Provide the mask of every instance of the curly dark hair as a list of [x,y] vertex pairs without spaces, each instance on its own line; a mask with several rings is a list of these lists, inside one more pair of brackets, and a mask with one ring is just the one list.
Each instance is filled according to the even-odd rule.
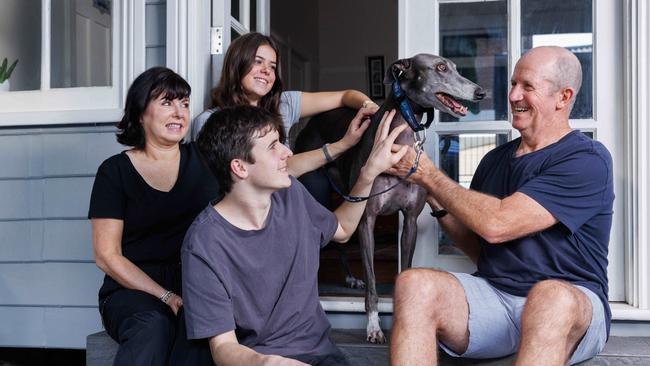
[[217,180],[221,195],[225,195],[232,190],[233,180],[231,175],[230,164],[233,159],[241,159],[251,164],[255,163],[252,153],[255,137],[263,136],[272,131],[279,131],[277,126],[281,126],[280,117],[262,108],[248,105],[243,105],[234,107],[221,109],[210,116],[198,136],[197,143],[198,148],[204,161]]
[[232,42],[226,53],[219,83],[210,93],[211,99],[211,108],[226,108],[241,105],[249,104],[246,94],[242,88],[241,81],[252,69],[256,54],[258,48],[263,45],[268,45],[275,51],[277,66],[275,70],[275,81],[269,93],[260,100],[258,106],[278,115],[279,111],[280,96],[283,89],[283,84],[281,79],[280,64],[280,54],[277,46],[271,37],[259,33],[253,32],[242,35]]
[[143,127],[141,123],[141,118],[149,103],[161,96],[171,100],[188,98],[191,93],[191,87],[182,77],[170,69],[163,67],[153,67],[140,74],[133,82],[128,91],[125,104],[123,117],[117,126],[120,131],[116,134],[118,143],[138,149],[142,149],[145,145],[145,135]]

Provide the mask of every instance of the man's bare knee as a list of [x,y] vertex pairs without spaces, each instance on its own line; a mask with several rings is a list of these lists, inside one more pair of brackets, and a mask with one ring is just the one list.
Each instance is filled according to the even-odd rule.
[[567,282],[555,280],[546,280],[540,282],[533,287],[529,293],[523,321],[528,320],[525,318],[536,318],[539,325],[545,325],[558,331],[580,331],[587,328],[591,320],[591,303],[588,297],[581,291]]
[[394,298],[396,302],[416,302],[421,303],[426,306],[436,306],[440,300],[445,298],[445,294],[449,291],[450,287],[449,281],[453,281],[453,276],[447,273],[429,269],[410,269],[401,273],[396,280]]

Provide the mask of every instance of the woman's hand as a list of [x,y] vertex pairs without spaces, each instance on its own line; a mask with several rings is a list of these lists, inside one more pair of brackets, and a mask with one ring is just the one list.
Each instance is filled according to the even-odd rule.
[[181,297],[175,293],[171,295],[171,297],[167,300],[166,304],[170,307],[174,314],[174,315],[178,315],[178,312],[183,305],[183,301]]
[[366,130],[369,126],[371,122],[370,116],[371,116],[376,112],[378,108],[374,105],[366,108],[362,108],[358,111],[357,115],[353,118],[349,125],[345,135],[339,142],[342,148],[346,150],[357,144],[360,140]]

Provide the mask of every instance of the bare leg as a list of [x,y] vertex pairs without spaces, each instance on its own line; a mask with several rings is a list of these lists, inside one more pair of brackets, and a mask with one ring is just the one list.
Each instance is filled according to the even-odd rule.
[[565,365],[589,327],[591,320],[592,308],[590,300],[583,292],[566,282],[555,280],[547,280],[539,283],[533,287],[529,293],[522,316],[522,336],[520,348],[517,358],[516,365]]
[[452,274],[429,269],[411,269],[401,273],[397,278],[394,299],[394,321],[391,339],[391,365],[395,366],[410,365],[437,365],[437,342],[439,338],[447,347],[460,354],[466,350],[469,342],[469,332],[468,328],[469,310],[464,290],[458,280]]

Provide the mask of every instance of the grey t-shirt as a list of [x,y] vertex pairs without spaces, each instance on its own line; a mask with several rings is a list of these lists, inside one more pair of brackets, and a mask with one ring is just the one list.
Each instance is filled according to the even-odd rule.
[[265,227],[259,230],[242,230],[229,223],[211,205],[201,212],[187,232],[181,252],[183,271],[183,295],[188,337],[192,339],[208,338],[234,330],[240,343],[264,354],[293,355],[327,355],[335,352],[336,348],[329,337],[329,323],[318,299],[317,278],[320,248],[328,243],[334,234],[338,224],[334,214],[319,204],[293,176],[291,187],[273,193],[271,206]]
[[[285,130],[285,136],[289,136],[289,131],[292,126],[299,121],[300,117],[301,101],[302,92],[298,91],[286,91],[281,93],[280,99],[279,110],[282,117]],[[191,140],[196,141],[199,133],[206,122],[212,113],[216,112],[220,108],[213,108],[204,111],[193,120],[191,128]]]

